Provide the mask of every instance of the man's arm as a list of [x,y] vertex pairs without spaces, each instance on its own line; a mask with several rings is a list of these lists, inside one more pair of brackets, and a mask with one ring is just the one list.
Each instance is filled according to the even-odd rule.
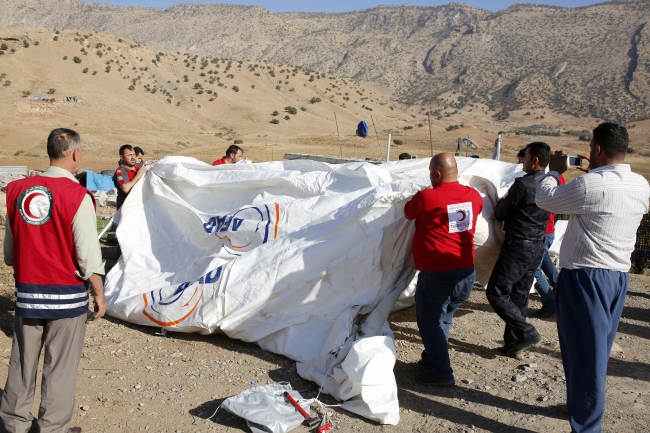
[[517,178],[505,196],[503,197],[497,202],[494,213],[495,218],[499,221],[504,221],[516,207],[520,200],[523,192],[525,193],[525,189],[520,181]]
[[421,192],[417,192],[406,204],[404,210],[405,217],[410,220],[414,219],[422,212],[420,199],[421,195]]
[[126,194],[128,194],[132,188],[137,182],[148,170],[146,166],[144,166],[138,170],[132,180],[128,182],[118,177],[120,184],[120,190]]
[[10,226],[8,215],[6,217],[6,225],[4,242],[3,247],[4,259],[6,266],[13,266],[13,235]]
[[542,180],[539,185],[536,194],[535,200],[538,207],[545,210],[558,214],[581,214],[589,212],[592,205],[589,201],[584,177],[580,176],[568,184],[564,185],[559,185],[559,174],[556,172],[549,172]]
[[77,274],[80,278],[87,281],[95,294],[95,321],[104,315],[106,308],[106,303],[103,284],[101,276],[105,274],[101,251],[99,243],[96,225],[96,217],[94,207],[90,196],[85,196],[72,222],[72,229],[78,265],[79,267]]

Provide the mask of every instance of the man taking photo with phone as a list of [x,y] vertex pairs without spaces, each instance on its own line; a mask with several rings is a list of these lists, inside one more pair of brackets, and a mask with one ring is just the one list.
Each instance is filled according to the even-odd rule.
[[569,222],[560,249],[560,272],[556,289],[557,325],[563,365],[565,370],[567,390],[567,408],[572,432],[600,432],[605,403],[605,385],[609,355],[622,313],[629,282],[629,271],[638,228],[642,218],[649,210],[650,188],[645,178],[632,172],[629,165],[624,163],[629,141],[627,130],[622,126],[611,123],[603,123],[594,129],[590,148],[588,173],[565,185],[559,185],[559,176],[567,170],[567,155],[560,149],[551,155],[548,174],[542,179],[536,194],[536,204],[549,212],[569,214]]

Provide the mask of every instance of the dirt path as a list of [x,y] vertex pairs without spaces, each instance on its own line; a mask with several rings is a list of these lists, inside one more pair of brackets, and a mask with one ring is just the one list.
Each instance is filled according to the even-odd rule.
[[[224,399],[257,384],[288,381],[306,397],[316,396],[317,386],[298,377],[294,362],[282,356],[266,352],[255,345],[232,340],[222,335],[170,334],[165,337],[156,335],[159,329],[137,326],[110,318],[89,325],[77,382],[76,408],[71,425],[81,427],[84,432],[237,432],[248,431],[244,421],[222,410],[211,420],[207,419]],[[503,325],[487,304],[484,291],[475,290],[468,301],[457,311],[449,342],[457,384],[454,388],[434,389],[415,383],[416,364],[422,348],[412,308],[389,316],[395,334],[398,359],[394,369],[399,390],[401,420],[397,426],[381,426],[342,410],[334,410],[333,420],[336,431],[349,432],[385,431],[390,432],[569,432],[566,416],[557,406],[565,403],[565,384],[554,322],[531,319],[545,340],[521,361],[498,356],[494,349],[500,345]],[[650,338],[650,278],[634,274],[616,341],[623,351],[613,353],[609,365],[607,407],[603,426],[605,432],[645,432],[650,421],[648,410],[650,376],[648,342]],[[0,271],[0,384],[6,380],[13,312],[12,269],[2,265]],[[540,307],[539,298],[534,296],[531,311]],[[525,382],[513,382],[514,375],[525,375]],[[308,428],[301,426],[293,431],[306,433]],[[325,403],[335,403],[325,396]],[[533,365],[524,371],[523,364]]]

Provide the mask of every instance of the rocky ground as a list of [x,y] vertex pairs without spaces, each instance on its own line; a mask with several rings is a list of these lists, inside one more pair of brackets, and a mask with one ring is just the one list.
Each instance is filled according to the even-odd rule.
[[[222,410],[209,419],[224,399],[257,384],[288,381],[307,398],[316,396],[317,385],[299,378],[294,362],[282,356],[266,352],[255,345],[230,339],[222,335],[207,336],[169,333],[165,336],[159,335],[159,329],[132,325],[112,318],[89,324],[77,381],[76,407],[71,425],[85,432],[232,432],[249,431],[244,421]],[[529,351],[521,361],[497,355],[495,348],[501,345],[502,323],[487,304],[484,291],[476,290],[457,313],[448,343],[458,385],[452,388],[434,388],[421,385],[414,381],[421,349],[414,308],[392,314],[389,319],[396,338],[397,356],[395,371],[402,418],[397,426],[382,426],[345,411],[334,409],[332,419],[335,431],[350,432],[384,431],[389,432],[557,432],[570,431],[562,406],[565,402],[565,382],[554,321],[531,320],[544,338],[543,343]],[[650,335],[650,277],[633,275],[614,354],[610,358],[606,411],[603,427],[605,432],[644,432],[650,420],[649,405],[650,355],[647,346]],[[1,265],[0,272],[0,384],[5,382],[11,344],[11,327],[13,319],[13,284],[11,268]],[[533,312],[541,305],[535,295],[530,305]],[[113,258],[114,248],[106,247],[107,259]],[[301,426],[293,431],[308,432],[307,427]],[[327,397],[321,397],[325,403],[336,403]]]

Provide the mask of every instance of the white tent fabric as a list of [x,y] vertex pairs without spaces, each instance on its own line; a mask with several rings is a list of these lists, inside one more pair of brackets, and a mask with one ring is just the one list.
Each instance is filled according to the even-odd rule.
[[[429,185],[428,158],[375,165],[360,162],[338,165],[303,160],[213,167],[189,157],[168,157],[157,163],[133,189],[121,210],[121,221],[117,231],[123,256],[107,276],[106,289],[110,315],[141,325],[163,327],[177,332],[224,333],[230,337],[259,344],[263,349],[284,355],[298,362],[298,374],[323,386],[324,391],[345,402],[344,408],[384,424],[397,424],[399,417],[397,390],[392,370],[396,358],[392,333],[387,322],[389,312],[414,275],[411,245],[415,225],[404,218],[403,207],[414,193]],[[493,206],[521,172],[521,166],[494,161],[458,157],[460,182],[478,189],[486,203],[475,230],[477,280],[485,285],[504,237],[500,226],[493,218]]]

